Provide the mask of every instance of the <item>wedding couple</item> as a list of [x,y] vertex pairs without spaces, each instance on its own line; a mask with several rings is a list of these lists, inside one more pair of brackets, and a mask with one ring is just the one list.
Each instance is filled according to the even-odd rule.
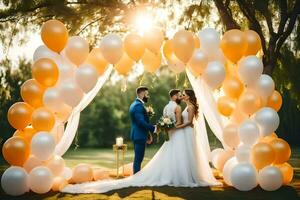
[[[132,123],[131,134],[131,138],[134,144],[134,150],[135,154],[134,161],[134,175],[120,180],[104,180],[66,186],[61,192],[74,193],[103,193],[112,190],[130,187],[155,186],[161,186],[166,185],[180,187],[193,187],[218,185],[222,184],[217,181],[213,175],[207,158],[200,144],[195,138],[195,132],[193,127],[194,119],[197,118],[198,110],[197,100],[193,90],[185,90],[181,96],[180,90],[175,89],[170,91],[170,102],[164,107],[164,116],[167,116],[176,122],[175,128],[171,129],[169,133],[170,140],[165,142],[154,156],[142,170],[140,170],[144,156],[146,144],[152,142],[152,135],[148,132],[155,133],[159,131],[157,126],[149,123],[149,117],[144,105],[149,99],[149,92],[147,87],[140,87],[136,89],[137,97],[131,105],[129,110]],[[179,104],[182,99],[186,103],[186,107],[182,113]]]

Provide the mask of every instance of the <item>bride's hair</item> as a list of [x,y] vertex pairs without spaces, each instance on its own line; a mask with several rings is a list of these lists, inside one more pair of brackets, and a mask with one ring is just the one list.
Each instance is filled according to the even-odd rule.
[[195,107],[195,116],[198,117],[198,109],[199,107],[197,103],[197,99],[193,90],[191,89],[186,89],[184,90],[185,94],[189,96],[189,100],[191,104]]

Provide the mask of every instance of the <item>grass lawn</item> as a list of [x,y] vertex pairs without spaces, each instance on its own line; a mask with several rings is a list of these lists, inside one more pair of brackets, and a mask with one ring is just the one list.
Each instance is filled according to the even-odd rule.
[[[49,193],[41,195],[35,194],[31,192],[19,197],[6,196],[2,190],[0,194],[0,200],[19,199],[24,199],[28,200],[33,199],[40,199],[51,200],[58,199],[69,200],[104,199],[223,199],[241,199],[245,200],[250,199],[265,199],[263,200],[272,199],[283,199],[287,200],[292,199],[300,199],[300,148],[298,147],[292,149],[292,156],[289,162],[295,169],[293,182],[290,185],[281,187],[279,190],[272,192],[263,191],[260,187],[258,187],[251,191],[247,192],[241,192],[231,187],[226,186],[218,187],[181,188],[167,187],[169,186],[159,187],[127,188],[109,192],[105,194],[85,194],[75,195],[60,193],[49,192]],[[70,149],[64,157],[68,166],[72,167],[79,163],[87,163],[105,168],[112,169],[115,167],[114,156],[112,149],[76,149],[78,150]],[[143,165],[148,162],[158,149],[157,147],[150,147],[152,148],[147,148],[145,158]],[[133,153],[132,149],[129,149],[125,157],[125,163],[130,163],[133,159]],[[8,166],[2,162],[0,170],[2,171]]]

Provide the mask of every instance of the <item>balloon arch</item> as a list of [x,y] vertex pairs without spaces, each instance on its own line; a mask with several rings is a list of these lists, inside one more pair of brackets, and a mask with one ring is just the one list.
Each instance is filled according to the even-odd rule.
[[[4,143],[2,151],[4,158],[12,166],[4,172],[0,183],[5,192],[11,195],[20,195],[30,190],[37,193],[45,193],[51,190],[58,191],[71,180],[76,183],[99,179],[93,175],[93,170],[87,165],[79,165],[72,170],[66,166],[62,156],[69,148],[75,136],[79,121],[80,113],[95,97],[109,77],[113,68],[121,75],[127,76],[135,62],[141,61],[146,71],[154,73],[158,70],[162,62],[162,54],[170,69],[177,74],[185,70],[199,102],[200,112],[195,127],[200,129],[201,135],[197,139],[205,147],[207,158],[223,175],[225,183],[243,191],[251,190],[259,184],[264,190],[276,190],[283,184],[288,184],[293,176],[293,169],[287,162],[291,154],[289,144],[274,133],[279,124],[279,117],[277,113],[282,103],[282,98],[279,92],[275,90],[274,82],[270,76],[263,74],[263,64],[260,56],[261,52],[261,43],[259,35],[251,30],[241,31],[236,29],[227,31],[220,40],[220,34],[212,28],[202,29],[198,35],[186,30],[179,30],[172,39],[164,41],[164,34],[159,28],[153,27],[142,36],[132,33],[127,34],[123,41],[118,35],[108,34],[102,40],[99,48],[95,48],[89,51],[89,44],[82,38],[78,36],[69,37],[68,32],[64,24],[56,20],[49,20],[42,26],[41,35],[44,44],[36,49],[33,56],[32,77],[21,85],[21,95],[24,102],[18,102],[12,105],[8,112],[8,121],[16,130],[13,136]],[[215,149],[211,152],[207,137],[204,116],[215,135],[221,142],[224,148]]]

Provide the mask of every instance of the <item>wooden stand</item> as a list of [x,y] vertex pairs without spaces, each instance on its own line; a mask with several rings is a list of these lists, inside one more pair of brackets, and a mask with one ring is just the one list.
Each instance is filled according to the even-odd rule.
[[[113,144],[113,151],[115,152],[116,156],[116,170],[117,170],[116,174],[116,178],[120,178],[124,177],[124,157],[125,153],[127,150],[127,146],[128,145],[124,144],[120,146],[119,146],[115,144],[114,146]],[[119,154],[121,150],[122,152],[122,158],[121,162],[122,166],[122,176],[119,175],[119,161],[120,163],[119,159],[120,161]]]

